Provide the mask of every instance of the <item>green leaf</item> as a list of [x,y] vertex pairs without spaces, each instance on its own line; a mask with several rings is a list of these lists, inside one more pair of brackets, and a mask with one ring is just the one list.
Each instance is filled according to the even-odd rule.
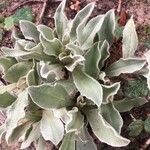
[[62,140],[64,133],[64,127],[62,122],[61,121],[61,120],[54,116],[55,110],[54,111],[54,112],[51,110],[47,111],[43,111],[43,115],[41,121],[40,130],[41,128],[41,133],[44,139],[46,140],[50,140],[54,145],[58,145],[61,140]]
[[45,54],[52,56],[56,56],[56,57],[61,53],[62,49],[62,43],[56,38],[55,38],[52,40],[47,40],[49,41],[45,40],[41,35],[40,40],[44,48],[43,50]]
[[113,100],[113,97],[116,93],[117,95],[117,93],[120,88],[120,84],[121,83],[117,82],[111,85],[102,85],[103,91],[103,104],[109,103],[108,102]]
[[8,16],[10,17],[6,17],[4,23],[5,24],[4,27],[6,30],[10,30],[14,25],[14,20],[12,16]]
[[99,62],[101,58],[101,51],[100,46],[101,48],[101,42],[97,42],[99,43],[95,43],[92,47],[85,55],[85,71],[86,73],[94,78],[97,78],[100,71],[98,67]]
[[74,107],[73,109],[68,112],[68,114],[70,118],[66,124],[66,130],[67,134],[69,132],[76,132],[81,131],[79,130],[83,127],[84,123],[84,117],[80,112],[77,107]]
[[86,26],[82,29],[81,29],[80,25],[77,29],[77,40],[79,43],[81,47],[81,49],[86,50],[91,47],[92,44],[93,46],[93,41],[96,35],[96,34],[99,30],[102,24],[104,18],[103,15],[98,15],[100,16],[97,16],[89,21]]
[[125,58],[127,59],[120,58],[119,60],[111,65],[107,68],[106,69],[105,71],[107,76],[118,76],[122,73],[134,73],[134,72],[139,70],[145,65],[146,61],[144,59],[136,58]]
[[7,131],[6,136],[6,140],[8,143],[9,138],[11,135],[13,131],[18,125],[18,121],[24,117],[25,116],[25,112],[24,108],[28,105],[28,96],[27,91],[22,91],[24,92],[21,92],[18,96],[17,100],[12,104],[8,110],[7,114],[6,127]]
[[92,109],[94,110],[90,110],[86,112],[86,116],[88,121],[89,122],[92,129],[92,130],[97,137],[100,141],[105,143],[114,147],[120,147],[128,145],[130,141],[128,139],[124,138],[118,134],[114,128],[108,124],[100,114],[98,110],[99,109]]
[[40,33],[43,38],[48,41],[53,39],[54,37],[53,30],[45,25],[40,24],[40,25],[37,26],[37,29]]
[[121,129],[123,125],[123,120],[119,112],[114,106],[112,102],[110,102],[110,103],[102,105],[101,108],[102,109],[101,113],[104,119],[116,130],[119,134],[121,133]]
[[62,139],[62,143],[59,149],[60,150],[75,150],[75,135],[73,131],[72,133],[68,133],[65,135],[63,141]]
[[5,57],[1,57],[0,60],[0,65],[2,68],[3,73],[4,73],[12,66],[16,63],[18,62],[13,58]]
[[103,22],[103,24],[102,24],[100,29],[98,33],[99,39],[100,41],[104,41],[107,40],[109,44],[112,44],[114,36],[115,26],[116,28],[115,16],[114,9],[113,9],[109,11],[105,14]]
[[0,94],[0,108],[5,108],[11,105],[16,99],[14,96],[7,92],[2,93],[4,94]]
[[150,133],[150,116],[148,117],[147,118],[144,122],[144,128],[147,133]]
[[85,73],[79,68],[75,68],[73,72],[72,72],[74,83],[81,94],[83,96],[84,96],[92,101],[93,101],[99,108],[102,102],[102,100],[103,94],[101,84],[93,78],[88,75]]
[[18,24],[20,20],[27,20],[32,22],[34,18],[31,7],[24,7],[22,8],[17,10],[13,16],[14,22],[14,23]]
[[135,25],[133,19],[133,17],[131,17],[125,26],[123,32],[123,42],[122,40],[123,45],[122,50],[123,54],[123,58],[133,57],[135,52],[137,49],[138,43],[138,39],[137,34],[135,29]]
[[141,106],[142,105],[146,103],[148,101],[146,99],[142,98],[126,98],[122,100],[113,101],[113,103],[116,109],[120,112],[126,112],[131,110],[132,108]]
[[41,135],[40,138],[39,137],[36,147],[35,145],[36,149],[37,150],[45,150],[46,146],[46,142]]
[[3,77],[5,80],[11,82],[11,83],[16,82],[20,79],[18,78],[20,78],[26,75],[31,68],[32,66],[32,64],[27,62],[20,62],[16,64],[9,68]]
[[145,78],[140,78],[135,80],[129,81],[128,80],[127,86],[125,86],[123,91],[126,98],[127,97],[136,98],[143,97],[147,96],[149,92],[149,88],[148,90],[147,84],[145,80]]
[[77,34],[76,32],[78,27],[78,26],[82,24],[82,26],[84,26],[92,12],[94,8],[95,3],[91,3],[87,5],[77,13],[72,23],[72,27],[70,33],[71,41],[74,41],[77,37],[76,38]]
[[31,143],[37,140],[40,136],[41,135],[40,130],[40,122],[36,122],[38,123],[35,123],[31,126],[33,127],[28,130],[28,132],[27,130],[28,134],[27,133],[24,141],[23,141],[21,145],[21,149],[25,149],[29,147]]
[[142,132],[144,123],[143,121],[139,119],[140,120],[137,120],[133,122],[129,125],[129,135],[135,137],[137,136]]
[[68,20],[66,17],[65,13],[64,15],[64,10],[66,2],[66,0],[63,0],[57,8],[55,13],[54,16],[56,31],[58,36],[61,41],[63,37],[63,35],[64,35],[67,28]]
[[105,40],[102,44],[100,50],[101,48],[101,58],[99,64],[99,69],[103,69],[101,68],[103,67],[105,62],[110,55],[109,48],[110,48],[109,43]]
[[11,145],[16,143],[17,141],[18,143],[19,138],[24,135],[29,128],[30,128],[31,124],[31,122],[26,122],[26,123],[19,125],[14,129],[10,136],[8,140],[8,143],[11,144]]
[[43,85],[35,86],[30,86],[28,89],[28,91],[34,103],[38,105],[40,107],[45,109],[56,108],[60,108],[70,106],[72,103],[71,99],[70,98],[70,97],[67,92],[64,88],[64,87],[58,84],[54,85],[44,84]]
[[21,20],[20,23],[20,28],[25,38],[30,40],[34,40],[35,42],[39,42],[39,33],[35,25],[35,24],[32,23],[32,22],[25,20]]
[[81,131],[78,135],[79,138],[76,142],[76,146],[77,150],[97,150],[97,147],[95,143],[94,144],[94,140],[90,135],[86,127],[83,127]]

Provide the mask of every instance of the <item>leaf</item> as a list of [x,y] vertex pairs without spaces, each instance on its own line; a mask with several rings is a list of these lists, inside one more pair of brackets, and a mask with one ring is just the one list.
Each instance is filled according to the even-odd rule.
[[55,110],[54,112],[51,110],[47,111],[43,111],[43,115],[41,121],[40,130],[41,128],[41,133],[44,139],[46,140],[50,140],[54,145],[58,145],[61,140],[62,140],[64,133],[64,128],[63,124],[60,119],[59,119],[54,116]]
[[31,126],[31,122],[26,122],[26,123],[19,125],[15,128],[9,137],[8,141],[9,145],[10,143],[11,145],[16,143],[17,141],[18,143],[19,138],[25,134],[26,132],[30,127]]
[[14,25],[14,20],[12,16],[8,16],[10,17],[6,17],[4,23],[5,24],[4,27],[6,30],[10,30]]
[[0,126],[0,143],[3,136],[6,131],[5,123],[1,125]]
[[105,143],[114,147],[120,147],[128,145],[130,141],[128,139],[124,138],[117,133],[113,127],[109,125],[99,113],[100,112],[96,109],[92,109],[94,110],[91,110],[87,112],[86,111],[86,115],[88,122],[89,122],[92,129],[92,130],[97,137],[100,141]]
[[25,116],[25,112],[24,108],[28,105],[28,95],[26,90],[22,92],[18,95],[18,96],[17,100],[12,104],[8,110],[7,114],[6,127],[7,132],[6,135],[6,140],[8,143],[9,138],[11,135],[13,131],[17,126],[18,125],[18,121],[24,117]]
[[93,101],[99,108],[102,102],[102,98],[103,96],[101,84],[93,78],[88,75],[81,70],[82,69],[77,68],[76,67],[72,73],[74,82],[74,83],[81,94],[83,96],[84,96],[92,101]]
[[1,43],[3,39],[3,35],[4,33],[3,29],[0,28],[0,43]]
[[98,67],[99,62],[101,58],[101,51],[100,46],[101,48],[101,42],[97,42],[99,43],[95,43],[92,47],[85,55],[85,71],[86,73],[94,78],[98,78],[97,77],[100,71]]
[[83,127],[81,131],[78,135],[79,138],[76,142],[76,146],[77,150],[97,150],[97,147],[95,143],[94,144],[94,140],[90,135],[86,127]]
[[35,24],[32,23],[32,22],[25,20],[21,20],[20,23],[20,28],[25,38],[30,40],[34,40],[35,42],[39,42],[39,33],[35,25]]
[[31,127],[28,134],[26,134],[26,138],[25,139],[22,143],[21,145],[21,149],[25,149],[29,147],[31,143],[35,141],[40,137],[41,133],[39,132],[40,130],[40,122],[36,122],[38,123],[34,123],[32,126],[32,129]]
[[18,62],[13,58],[5,57],[0,57],[0,65],[2,68],[3,73],[4,73],[12,66],[16,63]]
[[116,130],[119,134],[121,133],[121,129],[123,125],[123,120],[119,112],[114,106],[112,102],[110,102],[110,103],[102,105],[101,108],[102,109],[101,113],[104,119]]
[[77,29],[77,40],[79,43],[81,47],[81,49],[86,50],[91,47],[91,46],[93,43],[94,37],[95,39],[96,34],[99,30],[102,24],[104,18],[103,15],[98,15],[100,16],[97,16],[89,21],[86,26],[82,29],[81,29],[80,25]]
[[11,83],[16,82],[20,79],[18,78],[20,78],[26,75],[31,68],[32,64],[27,62],[20,62],[16,64],[9,68],[3,77],[5,80],[11,82]]
[[40,33],[43,38],[48,41],[54,39],[54,37],[53,30],[45,25],[41,24],[37,26],[37,29]]
[[143,126],[144,122],[143,121],[139,119],[140,120],[137,120],[133,122],[129,125],[129,135],[135,137],[139,135],[142,131],[143,130]]
[[125,86],[123,91],[126,98],[127,97],[136,98],[143,97],[147,96],[149,92],[149,88],[148,90],[147,85],[145,78],[140,78],[135,80],[129,81],[128,80],[127,86]]
[[54,16],[55,25],[57,34],[60,40],[62,40],[62,38],[67,28],[68,20],[66,17],[65,13],[64,15],[64,10],[66,2],[66,0],[63,0],[57,8],[55,13]]
[[127,59],[120,58],[119,60],[111,65],[107,68],[106,69],[105,71],[107,76],[118,76],[122,73],[132,73],[141,69],[145,64],[146,63],[144,59],[136,58],[125,58]]
[[99,41],[103,41],[107,40],[109,44],[112,44],[114,36],[115,26],[116,28],[115,16],[114,9],[113,9],[109,11],[105,14],[103,22],[100,29],[98,33],[99,39]]
[[31,69],[28,73],[26,77],[26,82],[28,86],[37,85],[38,83],[38,78],[39,78],[36,70],[35,69]]
[[70,97],[67,92],[64,88],[64,87],[58,84],[57,84],[53,86],[54,85],[42,84],[44,85],[34,86],[30,86],[28,89],[29,94],[31,97],[34,103],[38,105],[40,107],[45,109],[56,108],[60,108],[70,106],[72,103],[71,99],[70,98]]
[[52,56],[56,56],[56,57],[61,53],[62,49],[62,43],[56,38],[55,38],[52,40],[46,41],[48,40],[45,40],[41,35],[40,40],[44,48],[43,50],[45,54]]
[[103,67],[105,62],[110,55],[109,48],[110,48],[109,43],[105,40],[102,44],[100,49],[101,53],[101,58],[99,62],[99,66],[98,64],[100,70],[101,68],[102,70],[102,66]]
[[4,85],[0,86],[0,94],[2,94],[6,92],[12,92],[17,86],[17,84],[15,83],[11,83],[13,84]]
[[73,41],[77,38],[76,36],[77,32],[76,34],[77,28],[80,27],[78,26],[82,24],[82,27],[84,23],[85,24],[92,12],[94,8],[95,3],[91,3],[89,4],[88,4],[82,9],[77,13],[72,23],[72,27],[70,33],[71,41]]
[[7,92],[2,93],[4,94],[0,94],[0,108],[5,108],[11,105],[16,99],[14,96]]
[[75,150],[75,135],[73,131],[72,133],[68,133],[65,135],[63,141],[62,139],[62,143],[59,149],[60,150]]
[[41,135],[38,141],[36,146],[36,150],[45,150],[46,146],[46,142]]
[[146,117],[148,118],[144,121],[144,128],[147,133],[150,133],[150,117]]
[[122,100],[113,101],[113,103],[116,109],[120,112],[126,112],[131,110],[132,108],[141,106],[142,105],[146,103],[148,101],[146,99],[142,98],[126,98]]
[[66,124],[65,128],[67,133],[70,132],[76,132],[81,131],[79,130],[83,127],[84,123],[84,117],[80,112],[77,107],[74,107],[72,110],[68,111],[68,114],[70,118]]
[[145,53],[145,57],[148,64],[147,69],[148,67],[148,73],[146,77],[147,79],[147,83],[149,90],[150,88],[150,51],[148,51]]
[[27,20],[32,22],[34,18],[31,7],[24,7],[19,9],[18,9],[13,16],[14,22],[14,23],[18,24],[20,20]]
[[121,83],[117,82],[111,85],[102,85],[103,91],[103,104],[109,103],[108,102],[113,100],[113,96],[117,94],[117,93],[120,88],[120,84]]
[[123,58],[133,57],[135,52],[137,49],[138,43],[138,39],[137,34],[135,29],[135,25],[133,19],[133,17],[131,17],[125,26],[123,32],[123,39],[122,44],[123,42],[122,50],[123,54]]

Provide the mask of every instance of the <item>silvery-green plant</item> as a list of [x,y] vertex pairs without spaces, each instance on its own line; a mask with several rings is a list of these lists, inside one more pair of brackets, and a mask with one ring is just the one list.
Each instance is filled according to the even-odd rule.
[[[115,37],[115,31],[116,27],[114,10],[110,10],[106,14],[97,16],[89,20],[89,18],[94,8],[94,3],[89,4],[79,11],[73,20],[68,20],[64,12],[66,0],[63,0],[58,7],[54,16],[55,24],[54,30],[42,24],[37,25],[25,20],[20,21],[20,28],[22,32],[22,37],[18,36],[14,30],[12,34],[12,40],[14,44],[14,48],[2,47],[2,55],[0,59],[1,70],[4,78],[8,84],[0,86],[0,106],[1,110],[7,117],[5,121],[0,127],[0,136],[4,136],[8,144],[12,144],[18,141],[22,141],[21,149],[28,148],[33,141],[37,149],[42,150],[45,148],[45,141],[50,141],[56,146],[61,142],[59,150],[97,149],[92,136],[92,131],[100,141],[115,147],[120,147],[128,145],[130,141],[120,135],[123,124],[123,120],[119,112],[129,111],[134,107],[146,103],[146,100],[142,98],[131,99],[125,98],[122,100],[114,100],[114,96],[118,91],[120,87],[120,82],[114,83],[111,77],[118,76],[122,73],[132,73],[140,71],[146,63],[145,58],[138,58],[134,56],[135,50],[137,49],[138,41],[133,18],[129,19],[123,31],[123,57],[109,66],[105,68],[105,61],[110,57],[109,49],[112,44]],[[92,128],[90,129],[88,125]]]

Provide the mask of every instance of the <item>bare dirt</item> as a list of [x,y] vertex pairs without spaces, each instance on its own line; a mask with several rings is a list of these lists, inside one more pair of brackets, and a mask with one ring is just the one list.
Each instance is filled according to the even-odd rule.
[[[96,4],[95,9],[92,15],[92,17],[106,12],[111,9],[118,9],[119,1],[121,2],[122,1],[120,12],[119,14],[122,15],[123,21],[122,19],[122,23],[126,22],[126,20],[128,17],[133,15],[134,19],[135,20],[139,38],[140,43],[138,48],[140,52],[141,52],[145,51],[148,47],[145,43],[150,40],[150,0],[68,0],[67,3],[66,11],[68,18],[73,18],[77,12],[87,4],[91,2],[95,2]],[[7,4],[7,7],[1,10],[0,13],[6,17],[11,15],[15,13],[16,10],[24,6],[28,6],[32,7],[32,10],[35,17],[35,23],[39,22],[39,21],[51,27],[55,26],[54,25],[54,23],[53,16],[55,11],[60,2],[57,0],[48,0],[47,3],[43,17],[41,19],[40,17],[43,6],[43,1],[45,0],[5,0]],[[122,131],[122,135],[128,138],[130,138],[131,142],[128,147],[120,148],[113,148],[96,140],[97,146],[98,146],[98,150],[149,150],[150,148],[146,143],[149,139],[150,135],[144,132],[137,137],[136,138],[132,138],[128,136],[128,132],[127,128],[130,123],[132,122],[132,117],[131,119],[130,113],[137,119],[141,118],[144,119],[150,114],[150,102],[138,108],[133,109],[133,110],[129,113],[124,113],[122,114],[124,121],[125,124]],[[1,46],[10,46],[11,48],[12,42],[11,44],[10,39],[11,31],[5,31],[3,36],[3,40],[1,44]],[[19,144],[17,144],[13,146],[7,146],[3,139],[1,144],[0,145],[0,150],[19,150]],[[113,49],[115,50],[119,50],[120,49],[120,45],[114,45]],[[120,57],[120,53],[119,55],[115,53],[114,55],[116,60]],[[28,149],[31,150],[31,148]]]

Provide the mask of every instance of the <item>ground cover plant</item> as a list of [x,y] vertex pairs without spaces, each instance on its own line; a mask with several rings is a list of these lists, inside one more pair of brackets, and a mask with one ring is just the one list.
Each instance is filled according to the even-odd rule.
[[149,50],[142,59],[134,55],[138,45],[138,40],[133,19],[131,16],[120,35],[123,36],[122,43],[122,58],[113,63],[108,66],[107,61],[110,57],[109,48],[118,36],[116,19],[114,10],[110,10],[105,14],[97,16],[89,20],[89,18],[94,8],[94,3],[89,4],[79,11],[73,20],[68,20],[64,12],[66,0],[63,0],[57,9],[54,16],[55,24],[55,28],[53,29],[41,24],[37,25],[25,20],[20,21],[20,25],[21,35],[14,30],[12,34],[12,40],[14,44],[14,48],[2,47],[2,55],[0,62],[4,78],[8,85],[0,86],[0,106],[3,113],[6,113],[7,118],[1,128],[0,135],[5,137],[8,144],[12,144],[18,141],[22,141],[21,149],[28,148],[33,141],[37,149],[44,149],[45,145],[45,141],[50,141],[61,150],[90,149],[97,149],[93,139],[96,136],[100,141],[108,144],[114,147],[120,147],[128,145],[130,141],[120,135],[123,122],[120,112],[125,112],[130,110],[147,102],[144,98],[138,97],[134,98],[114,99],[114,95],[116,95],[120,88],[120,82],[116,82],[112,78],[125,74],[134,74],[146,77],[149,88]]

